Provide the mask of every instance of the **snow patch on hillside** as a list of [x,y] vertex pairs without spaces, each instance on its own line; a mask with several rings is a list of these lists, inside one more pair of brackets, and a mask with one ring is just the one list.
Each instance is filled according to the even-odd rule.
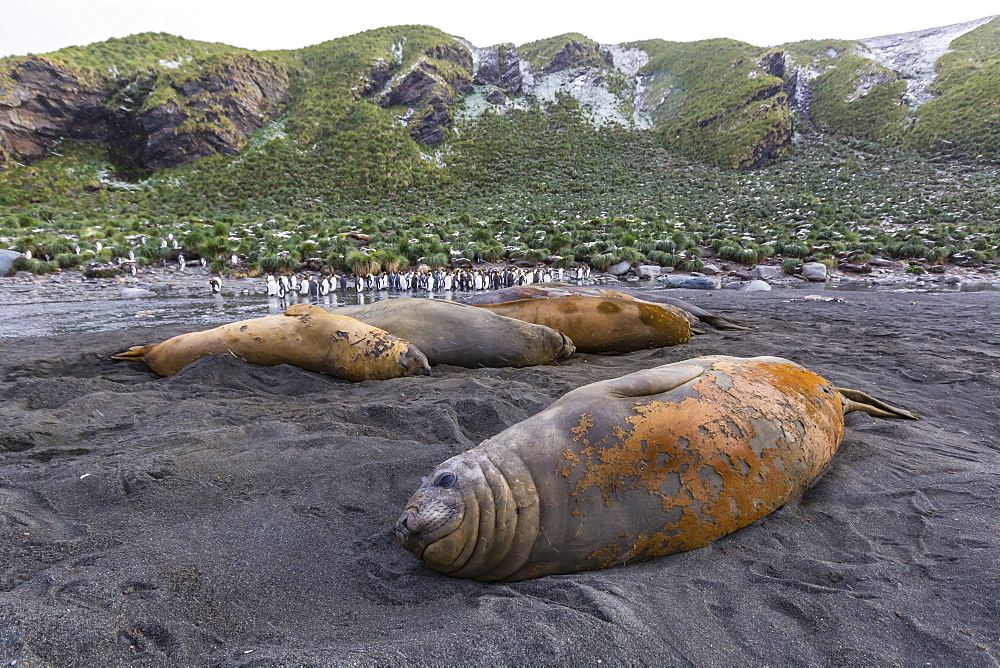
[[635,127],[642,129],[649,129],[653,127],[653,122],[649,115],[643,111],[643,100],[646,89],[644,77],[639,76],[639,70],[649,62],[649,55],[639,48],[627,49],[619,45],[605,45],[606,50],[612,55],[614,67],[631,79],[635,81],[632,122]]
[[904,99],[912,109],[933,98],[929,88],[936,74],[935,67],[936,61],[949,51],[949,46],[953,40],[997,17],[993,16],[974,21],[918,31],[863,39],[859,40],[868,50],[858,53],[900,73],[907,81],[908,89]]
[[578,101],[585,116],[596,128],[612,123],[627,127],[631,126],[630,120],[623,112],[623,101],[609,89],[603,81],[603,76],[599,69],[586,68],[573,68],[539,76],[535,78],[534,93],[539,102],[555,103],[560,93],[567,93]]

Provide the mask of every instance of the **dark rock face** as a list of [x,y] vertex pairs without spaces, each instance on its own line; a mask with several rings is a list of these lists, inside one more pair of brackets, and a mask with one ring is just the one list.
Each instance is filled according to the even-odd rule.
[[574,40],[569,42],[560,49],[543,69],[544,73],[552,73],[573,67],[589,65],[597,65],[605,61],[596,47],[592,45],[585,45],[578,41]]
[[281,107],[288,99],[289,82],[286,74],[272,63],[239,53],[198,77],[172,87],[176,94],[163,104],[150,108],[138,117],[137,124],[141,142],[134,154],[137,165],[156,169],[184,164],[212,154],[236,155],[252,133],[277,115]]
[[768,75],[784,79],[786,68],[784,53],[779,51],[775,51],[767,54],[762,58],[759,64],[760,68]]
[[432,93],[441,81],[436,75],[438,70],[427,62],[420,62],[408,73],[395,83],[393,87],[380,99],[380,106],[387,108],[395,106],[416,106],[419,102]]
[[484,52],[481,58],[473,80],[476,85],[493,85],[511,95],[516,95],[521,92],[522,84],[519,55],[514,45],[509,43],[491,47]]
[[[404,76],[400,77],[380,99],[379,104],[384,108],[404,105],[414,110],[409,126],[409,134],[415,140],[424,144],[433,145],[443,141],[445,129],[452,121],[451,107],[454,103],[456,93],[463,94],[471,90],[472,56],[466,48],[457,42],[453,44],[442,44],[432,47],[425,52],[426,57],[417,62]],[[443,60],[456,64],[459,68],[445,67],[434,63]]]
[[494,88],[485,96],[485,100],[490,103],[496,105],[503,105],[505,98],[504,94],[502,90],[498,88]]
[[33,162],[47,155],[53,145],[64,139],[89,140],[102,140],[106,138],[104,106],[109,96],[100,82],[89,82],[69,71],[40,58],[31,58],[14,67],[9,79],[0,78],[0,169],[4,164],[4,155],[9,160],[27,163]]
[[235,154],[244,146],[250,134],[274,117],[288,97],[288,77],[281,69],[269,62],[242,53],[231,57],[197,77],[172,86],[168,101],[138,113],[131,106],[112,103],[113,98],[120,103],[129,88],[142,88],[147,95],[155,85],[149,74],[123,85],[95,75],[79,75],[40,58],[33,58],[16,65],[8,79],[0,79],[0,168],[6,159],[29,163],[46,156],[56,143],[66,139],[108,141],[125,161],[144,168],[161,168],[183,164],[214,153]]
[[370,70],[367,75],[365,85],[362,91],[362,96],[369,97],[382,90],[391,79],[399,66],[397,62],[389,63],[381,58],[377,58],[373,62]]
[[459,65],[464,69],[471,72],[473,65],[473,59],[471,54],[466,47],[457,42],[448,44],[439,44],[429,48],[425,51],[425,55],[432,59],[447,60],[455,63]]
[[410,136],[416,141],[428,145],[436,145],[444,139],[445,128],[450,126],[452,120],[451,105],[455,101],[447,89],[438,90],[428,101],[424,113],[411,124]]

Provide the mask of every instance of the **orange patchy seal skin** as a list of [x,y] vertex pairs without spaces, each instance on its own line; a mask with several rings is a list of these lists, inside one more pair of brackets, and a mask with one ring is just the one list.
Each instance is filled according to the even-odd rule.
[[[830,461],[844,434],[844,414],[858,409],[880,417],[914,419],[913,415],[853,390],[839,390],[817,375],[789,361],[771,357],[745,359],[719,356],[688,360],[585,386],[565,395],[546,410],[439,466],[412,498],[395,529],[402,543],[434,569],[453,576],[487,580],[519,580],[550,574],[576,572],[641,561],[702,546],[769,513],[802,492]],[[451,502],[449,523],[429,509],[439,508],[446,491]],[[436,482],[451,482],[446,490]]]
[[527,299],[549,298],[576,295],[604,297],[666,305],[677,309],[697,333],[704,331],[699,327],[703,323],[720,330],[749,330],[750,328],[722,316],[715,315],[686,301],[664,294],[665,290],[643,290],[619,287],[613,289],[596,287],[578,286],[562,283],[535,283],[521,286],[515,286],[471,295],[462,299],[461,303],[473,305],[495,304]]
[[372,380],[414,375],[428,375],[430,370],[426,357],[415,346],[386,332],[346,316],[332,314],[314,305],[300,304],[288,308],[284,314],[230,323],[210,330],[179,335],[159,344],[132,348],[111,358],[122,360],[141,360],[160,376],[171,376],[198,359],[215,354],[232,354],[254,364],[270,366],[287,364],[353,381]]
[[501,303],[477,305],[497,314],[554,329],[569,337],[575,345],[578,353],[621,353],[650,348],[672,346],[687,342],[691,335],[691,327],[683,312],[669,305],[599,296],[578,295],[525,299]]

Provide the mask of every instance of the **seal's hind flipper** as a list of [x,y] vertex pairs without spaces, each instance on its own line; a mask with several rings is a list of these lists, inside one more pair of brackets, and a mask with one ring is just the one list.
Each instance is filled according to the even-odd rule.
[[883,402],[861,391],[845,388],[836,388],[843,398],[843,411],[845,415],[850,412],[857,411],[863,412],[876,417],[917,420],[917,415],[903,409],[897,408]]
[[718,330],[741,331],[752,331],[751,327],[745,326],[737,322],[723,316],[708,314],[699,316],[699,320],[706,323],[714,328]]
[[675,365],[671,364],[640,371],[615,379],[607,381],[609,390],[614,393],[624,397],[640,397],[658,394],[674,389],[704,374],[705,370],[702,366],[679,364]]
[[132,346],[127,350],[110,357],[110,359],[119,360],[142,360],[156,345],[148,345],[146,346]]

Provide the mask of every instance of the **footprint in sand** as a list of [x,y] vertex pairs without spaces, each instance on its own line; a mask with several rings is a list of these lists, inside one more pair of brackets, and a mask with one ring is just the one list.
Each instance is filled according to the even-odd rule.
[[30,535],[34,542],[50,542],[74,540],[86,536],[86,526],[70,523],[63,519],[40,493],[28,489],[0,485],[0,531],[12,529],[21,533]]

